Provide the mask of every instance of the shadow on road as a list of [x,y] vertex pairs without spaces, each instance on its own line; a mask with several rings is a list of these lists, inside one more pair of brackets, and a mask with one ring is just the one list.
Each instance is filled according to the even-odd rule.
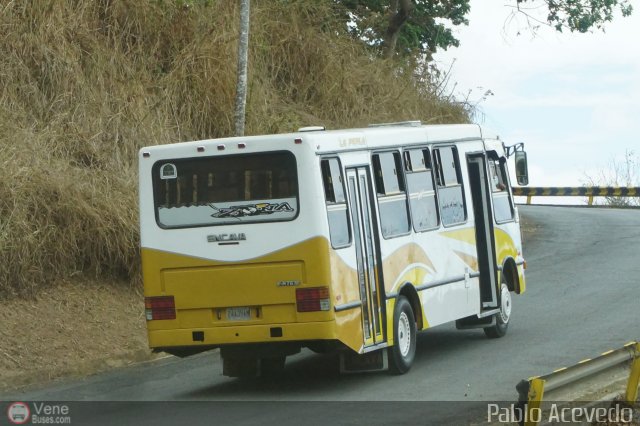
[[[354,394],[364,386],[391,380],[402,380],[401,376],[394,376],[385,371],[351,374],[339,374],[339,356],[335,354],[315,354],[305,350],[301,354],[288,358],[284,371],[276,377],[242,378],[231,378],[184,392],[179,398],[200,400],[221,399],[233,400],[239,397],[246,398],[248,393],[258,400],[284,397],[304,399],[313,395],[329,395],[337,389],[349,394]],[[415,374],[416,370],[428,371],[432,362],[474,345],[479,344],[486,344],[486,338],[481,330],[458,331],[451,327],[420,332],[417,341],[416,358],[412,369],[407,375]]]

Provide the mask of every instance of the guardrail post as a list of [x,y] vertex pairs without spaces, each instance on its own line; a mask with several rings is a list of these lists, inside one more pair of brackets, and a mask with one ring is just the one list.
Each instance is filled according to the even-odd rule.
[[535,426],[538,424],[541,405],[544,394],[545,379],[535,378],[530,380],[530,386],[526,411],[526,415],[524,425],[527,426]]
[[588,199],[588,205],[591,206],[593,205],[594,196],[592,195],[590,195]]
[[523,426],[525,419],[525,413],[529,414],[528,413],[528,406],[530,387],[530,381],[522,379],[516,386],[516,390],[518,391],[517,416],[519,426]]
[[527,205],[530,205],[531,204],[532,196],[533,195],[528,195],[527,198]]
[[640,384],[640,343],[635,343],[635,356],[631,367],[631,371],[625,395],[625,401],[631,405],[635,403],[638,398],[638,388]]

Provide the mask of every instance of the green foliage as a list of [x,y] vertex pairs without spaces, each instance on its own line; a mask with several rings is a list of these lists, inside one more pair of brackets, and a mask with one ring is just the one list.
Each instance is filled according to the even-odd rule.
[[[408,55],[420,53],[430,56],[437,50],[459,45],[459,41],[454,36],[450,25],[456,26],[469,23],[466,17],[470,9],[469,0],[413,0],[413,8],[407,20],[400,30],[399,36],[396,47],[396,52],[402,55]],[[363,39],[368,44],[380,52],[384,43],[391,16],[396,12],[392,9],[390,0],[336,0],[346,8],[346,19],[355,23],[350,28],[352,35],[358,39]]]
[[[401,26],[394,52],[403,56],[420,54],[430,58],[435,51],[453,46],[459,46],[459,42],[452,32],[452,27],[468,23],[467,16],[470,10],[470,0],[411,0],[411,8],[408,18]],[[606,24],[613,20],[617,11],[623,16],[629,16],[632,12],[631,0],[511,0],[511,5],[515,5],[516,12],[529,16],[529,11],[537,10],[541,7],[547,7],[546,23],[560,32],[566,29],[571,31],[586,32],[596,29],[603,29]],[[388,40],[391,20],[396,12],[398,0],[334,0],[338,5],[344,8],[343,18],[354,38],[361,40],[380,54]]]
[[[620,11],[623,17],[629,16],[632,12],[633,8],[629,0],[544,0],[548,8],[547,22],[560,32],[566,29],[583,33],[594,29],[603,29],[605,24],[612,21],[616,10]],[[517,0],[518,5],[533,2],[536,0]]]

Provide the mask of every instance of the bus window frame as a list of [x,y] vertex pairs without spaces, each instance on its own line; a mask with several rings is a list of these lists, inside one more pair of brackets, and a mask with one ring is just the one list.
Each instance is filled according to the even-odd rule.
[[[491,199],[493,211],[494,222],[499,225],[516,222],[516,213],[515,204],[511,188],[509,173],[507,169],[507,162],[505,157],[501,157],[496,151],[487,151],[486,154],[489,180],[491,183]],[[497,220],[494,193],[506,193],[510,208],[511,214],[511,218],[506,220]],[[504,191],[494,191],[493,185],[491,181],[491,162],[498,162],[497,166],[502,169],[497,173],[502,173],[504,179],[506,179],[506,182],[502,182],[505,186]],[[497,179],[501,179],[499,175]]]
[[[437,182],[435,174],[436,172],[435,168],[436,166],[433,154],[432,154],[430,145],[425,145],[421,146],[412,146],[403,148],[403,152],[402,159],[405,163],[404,172],[405,184],[408,200],[409,209],[411,218],[412,228],[415,233],[421,233],[433,231],[441,228],[442,224],[440,214],[439,199],[437,189]],[[408,186],[408,181],[406,178],[406,173],[429,173],[432,182],[433,190],[433,195],[435,203],[435,207],[437,218],[437,224],[432,227],[419,230],[415,228],[415,223],[413,215],[413,209],[411,205],[410,194]],[[408,171],[407,167],[405,153],[411,156],[410,151],[421,151],[424,161],[424,153],[425,149],[428,153],[431,161],[431,167],[416,171],[413,170],[413,164],[411,164],[412,170]]]
[[[295,153],[289,150],[283,149],[272,151],[261,151],[254,153],[244,153],[220,155],[197,156],[159,159],[152,164],[150,169],[151,189],[155,221],[156,225],[161,229],[170,231],[175,230],[225,226],[232,226],[254,224],[268,224],[290,222],[295,221],[300,215],[301,210],[300,195],[300,175],[298,165],[298,160]],[[296,187],[295,196],[297,204],[296,214],[292,218],[275,220],[267,220],[245,221],[237,223],[215,223],[178,226],[168,226],[161,223],[159,217],[159,205],[156,201],[156,190],[154,174],[157,174],[162,166],[158,166],[159,163],[168,162],[177,162],[197,160],[202,160],[206,158],[238,157],[257,154],[279,154],[281,153],[288,154],[293,158],[296,175],[295,177]]]
[[[349,198],[348,196],[346,184],[345,173],[340,157],[336,155],[320,156],[320,175],[323,191],[323,195],[328,227],[329,227],[329,240],[332,248],[336,250],[352,247],[353,242],[353,224],[351,223]],[[326,191],[322,166],[322,161],[329,161],[332,160],[337,160],[341,181],[340,182],[343,191],[344,201],[342,202],[331,202],[327,200]],[[331,222],[329,219],[329,206],[345,205],[347,217],[348,239],[348,243],[343,245],[335,246],[331,238]],[[334,193],[334,200],[335,198],[335,191]]]
[[[456,142],[440,145],[432,145],[432,160],[436,169],[435,175],[436,181],[436,189],[438,196],[438,205],[440,221],[442,227],[447,228],[457,227],[467,224],[469,220],[469,215],[466,197],[466,187],[461,168],[460,154]],[[463,205],[464,221],[448,224],[446,224],[442,218],[442,210],[440,202],[441,198],[440,193],[441,188],[450,188],[460,186]],[[447,186],[444,181],[445,181],[444,172],[441,166],[441,158],[439,150],[444,148],[452,148],[453,155],[456,168],[456,174],[459,184]],[[438,155],[435,155],[435,151],[438,151]]]
[[[405,178],[404,173],[404,164],[402,152],[404,148],[401,146],[384,149],[370,151],[370,161],[372,172],[373,194],[375,201],[377,212],[379,231],[379,235],[385,240],[411,235],[413,227],[411,215]],[[404,204],[407,214],[407,231],[401,233],[390,235],[385,235],[382,228],[382,217],[380,207],[380,198],[399,196],[404,194]],[[382,193],[378,192],[378,185],[379,179],[376,173],[376,163],[373,158],[377,155],[386,153],[397,154],[399,158],[399,164],[394,160],[400,191],[389,195],[386,192]],[[384,177],[381,178],[384,186]],[[378,159],[378,163],[381,164]]]

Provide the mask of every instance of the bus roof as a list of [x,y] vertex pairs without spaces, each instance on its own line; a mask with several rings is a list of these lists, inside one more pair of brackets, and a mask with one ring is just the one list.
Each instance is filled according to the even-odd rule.
[[311,147],[319,154],[323,153],[364,149],[379,149],[387,146],[413,144],[427,144],[486,139],[498,139],[497,135],[475,124],[448,124],[426,125],[416,121],[410,122],[392,123],[360,128],[329,130],[325,130],[321,127],[306,127],[297,132],[279,134],[252,136],[230,137],[152,146],[143,148],[141,152],[173,151],[178,145],[182,148],[192,148],[202,146],[211,146],[227,144],[258,143],[265,148],[281,148],[283,142],[288,144],[298,140]]
[[405,123],[393,123],[386,125],[375,125],[365,128],[324,131],[315,131],[303,136],[308,136],[316,145],[318,153],[369,148],[370,149],[378,149],[389,145],[424,144],[441,143],[470,140],[478,140],[484,137],[498,138],[494,133],[487,134],[478,124],[459,124],[431,125],[413,124],[418,122],[407,122]]

